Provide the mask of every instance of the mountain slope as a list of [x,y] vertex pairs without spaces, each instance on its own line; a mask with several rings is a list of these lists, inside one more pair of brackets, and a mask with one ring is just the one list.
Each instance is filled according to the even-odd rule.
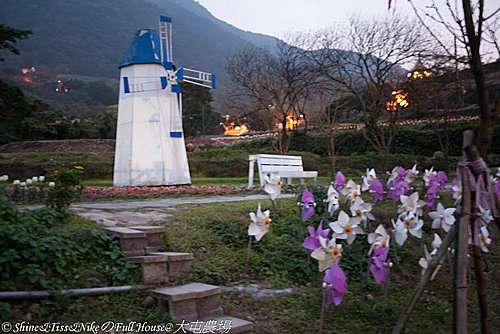
[[[174,47],[174,60],[177,65],[217,74],[218,89],[213,92],[220,97],[229,83],[224,68],[224,63],[227,56],[240,49],[249,47],[252,33],[243,32],[215,18],[203,7],[191,0],[176,1],[166,0],[126,0],[53,0],[49,1],[29,0],[1,0],[0,5],[0,22],[19,29],[31,29],[34,33],[30,38],[19,43],[20,56],[8,55],[4,52],[6,60],[0,67],[0,71],[5,74],[9,69],[17,71],[24,67],[34,66],[38,69],[55,76],[63,74],[83,76],[107,81],[119,79],[118,65],[135,31],[144,28],[157,29],[159,14],[172,17],[174,25],[173,43]],[[272,38],[259,36],[252,40],[266,40],[268,44]]]

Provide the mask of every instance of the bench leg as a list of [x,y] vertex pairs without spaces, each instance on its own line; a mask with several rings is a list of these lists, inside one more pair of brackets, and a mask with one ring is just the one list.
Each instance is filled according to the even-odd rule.
[[300,184],[303,185],[304,185],[304,178],[300,178]]
[[287,184],[290,185],[292,184],[292,179],[293,178],[289,177],[287,179]]
[[249,164],[249,181],[248,188],[249,188],[253,187],[254,169],[254,161],[250,161]]

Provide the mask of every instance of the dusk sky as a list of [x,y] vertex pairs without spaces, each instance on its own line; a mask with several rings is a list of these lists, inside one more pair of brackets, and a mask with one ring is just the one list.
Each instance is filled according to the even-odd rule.
[[[343,22],[350,14],[357,13],[368,16],[380,14],[385,15],[389,13],[387,0],[310,0],[306,1],[301,0],[200,0],[198,2],[206,8],[216,17],[241,29],[280,37],[285,33],[291,31],[306,31],[310,29],[314,30],[329,26],[335,22]],[[396,9],[400,12],[411,13],[411,9],[406,0],[393,0]]]
[[[206,8],[216,17],[240,29],[281,37],[285,36],[286,33],[296,31],[304,32],[328,27],[336,23],[344,23],[351,14],[358,14],[364,17],[379,15],[388,15],[396,10],[400,14],[405,15],[412,19],[416,18],[414,12],[407,0],[392,0],[392,9],[388,11],[388,0],[253,0],[196,0]],[[500,0],[485,0],[487,10],[486,15],[490,14],[500,6]],[[418,7],[422,7],[431,2],[431,0],[414,0]],[[436,2],[443,6],[443,12],[447,12],[444,0],[436,0]],[[494,60],[499,54],[490,50]],[[500,26],[496,37],[500,40]]]

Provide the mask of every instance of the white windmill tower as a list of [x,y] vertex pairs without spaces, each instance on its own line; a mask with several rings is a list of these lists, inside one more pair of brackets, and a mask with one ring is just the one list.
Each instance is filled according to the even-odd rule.
[[177,80],[215,89],[215,75],[190,69],[175,68],[172,55],[172,18],[160,16],[159,35],[155,30],[145,29],[137,31],[120,63],[120,86],[113,182],[114,186],[158,185],[187,184],[191,182],[182,126],[182,105],[181,90]]

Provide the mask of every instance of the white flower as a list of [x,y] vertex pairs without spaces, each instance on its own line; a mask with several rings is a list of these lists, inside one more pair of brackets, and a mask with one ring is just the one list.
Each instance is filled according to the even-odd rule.
[[4,176],[0,177],[0,181],[8,181],[9,178],[8,175],[2,175]]
[[49,182],[48,186],[50,187],[54,187],[55,185],[55,183],[53,182]]
[[251,212],[249,213],[251,221],[248,230],[248,236],[255,236],[255,240],[258,241],[269,231],[270,218],[269,217],[271,211],[267,210],[262,214],[260,202],[258,205],[257,214]]
[[17,179],[13,181],[13,185],[20,185],[21,181],[20,183],[20,180]]
[[387,184],[388,184],[393,181],[397,179],[400,171],[399,166],[395,166],[391,172],[387,172],[385,173],[389,175],[387,182]]
[[429,170],[426,169],[423,177],[425,184],[425,186],[429,186],[429,181],[432,175],[433,176],[437,176],[437,172],[432,170],[435,167],[431,167],[431,169]]
[[416,168],[417,166],[417,164],[414,164],[411,170],[409,170],[405,176],[404,180],[408,182],[408,183],[412,183],[413,182],[417,179],[419,172]]
[[481,217],[481,221],[486,224],[488,224],[494,219],[491,214],[491,211],[488,209],[484,209],[480,204],[479,207],[479,211],[480,211],[478,215],[479,216]]
[[445,209],[441,203],[438,203],[436,211],[430,212],[429,215],[433,220],[432,224],[432,228],[436,229],[441,228],[445,231],[448,232],[451,226],[455,221],[454,213],[457,208],[449,208]]
[[375,231],[376,232],[368,234],[368,241],[371,245],[368,255],[370,255],[371,254],[373,250],[377,249],[379,247],[383,247],[384,249],[389,246],[390,240],[390,236],[386,231],[383,225],[379,225]]
[[419,200],[419,195],[418,191],[416,192],[415,192],[409,196],[401,195],[400,198],[402,204],[398,210],[398,213],[407,212],[411,212],[420,217],[423,213],[422,207],[426,204],[424,200]]
[[333,212],[339,209],[339,195],[335,188],[331,184],[328,189],[327,196],[326,200],[324,201],[328,202],[328,209],[327,209],[331,216]]
[[342,194],[354,201],[361,193],[361,191],[360,186],[350,179],[342,190]]
[[376,174],[374,169],[372,168],[370,171],[367,167],[366,172],[366,176],[363,176],[362,178],[363,182],[362,187],[362,191],[365,191],[369,189],[373,182],[376,178]]
[[350,207],[351,212],[353,217],[357,217],[358,218],[362,221],[366,222],[367,219],[374,220],[375,220],[375,218],[372,214],[371,212],[372,208],[372,204],[364,202],[361,197],[357,197],[353,204]]
[[24,182],[26,182],[26,184],[31,185],[33,181],[30,179],[28,179]]
[[[425,257],[419,259],[419,264],[422,268],[421,276],[422,275],[424,275],[435,253],[429,253],[427,249],[427,246],[424,245],[424,251]],[[442,264],[443,263],[439,262],[431,276],[430,280],[434,279]]]
[[271,199],[272,200],[276,199],[276,197],[280,195],[281,191],[281,182],[279,174],[271,173],[270,178],[266,175],[264,175],[265,185],[264,184],[264,189],[269,195]]
[[408,236],[408,231],[405,227],[404,223],[402,221],[398,220],[396,224],[392,219],[393,230],[392,232],[394,236],[395,240],[398,245],[402,246],[406,240]]
[[403,223],[405,228],[414,236],[418,238],[422,238],[422,233],[423,221],[416,216],[415,216],[413,212],[408,212],[410,213],[403,213],[398,216],[398,220],[402,222]]
[[38,177],[33,177],[32,180],[32,182],[38,182]]
[[497,167],[497,171],[498,170],[496,174],[496,177],[499,178],[500,178],[500,167]]
[[457,181],[457,184],[456,184],[451,187],[454,192],[452,196],[455,200],[454,205],[456,205],[461,201],[463,193],[463,190],[461,186],[460,186]]
[[39,180],[40,182],[44,182],[45,178],[45,176],[39,176]]
[[20,182],[20,186],[25,187],[27,186],[27,183],[25,182]]
[[489,239],[489,232],[486,226],[483,225],[480,229],[479,236],[479,245],[482,251],[487,252],[489,251],[487,247],[491,245],[492,241],[490,237]]
[[437,253],[438,249],[441,245],[442,244],[442,240],[438,233],[434,233],[434,239],[431,245],[432,245],[433,249],[431,253],[431,255],[435,255]]
[[361,222],[359,218],[351,218],[343,211],[341,211],[338,216],[338,220],[329,224],[330,227],[334,233],[334,237],[341,239],[346,239],[348,244],[351,244],[354,240],[357,234],[364,234],[364,231],[357,225]]
[[335,236],[330,240],[324,238],[318,235],[317,238],[319,239],[321,246],[313,251],[310,256],[317,260],[318,260],[319,266],[319,271],[323,272],[324,271],[332,267],[334,263],[338,262],[340,260],[342,249],[342,244],[336,244]]

